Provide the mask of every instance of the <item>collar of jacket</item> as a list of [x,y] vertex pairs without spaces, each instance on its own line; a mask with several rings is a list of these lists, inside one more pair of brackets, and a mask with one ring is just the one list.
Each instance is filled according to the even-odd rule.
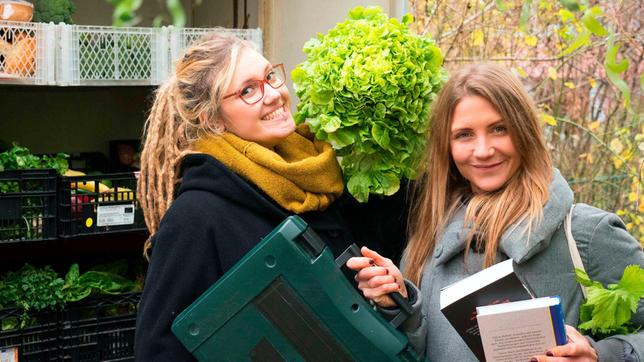
[[[529,236],[525,231],[526,221],[511,226],[503,235],[498,250],[520,264],[546,248],[549,244],[552,236],[564,219],[573,201],[573,193],[567,183],[558,170],[554,168],[553,176],[549,189],[549,198],[543,209],[543,217],[541,222],[533,227]],[[433,256],[436,260],[436,265],[442,265],[464,250],[466,238],[470,230],[463,227],[465,210],[461,208],[456,213],[448,225],[434,251]]]

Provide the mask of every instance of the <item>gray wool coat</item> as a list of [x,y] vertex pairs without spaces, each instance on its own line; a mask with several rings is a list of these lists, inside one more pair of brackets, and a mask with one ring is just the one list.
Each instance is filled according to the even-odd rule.
[[[517,272],[529,285],[537,296],[560,295],[563,304],[566,324],[578,326],[579,307],[583,300],[583,294],[575,278],[574,269],[568,248],[563,226],[563,222],[573,202],[573,192],[558,171],[554,169],[553,180],[549,188],[550,196],[543,210],[543,221],[534,228],[529,236],[522,231],[522,227],[510,227],[502,237],[496,261],[502,261],[512,257],[518,265]],[[413,346],[433,362],[450,361],[477,361],[474,356],[440,311],[439,303],[440,289],[480,270],[483,256],[472,249],[468,255],[467,265],[464,265],[464,245],[468,230],[463,228],[464,210],[459,210],[449,223],[424,268],[417,305],[422,313],[405,324],[404,328]],[[644,269],[644,253],[638,242],[628,234],[622,221],[615,215],[584,204],[577,204],[574,209],[572,221],[572,232],[586,270],[592,280],[598,281],[605,285],[618,282],[626,266],[632,264],[640,265]],[[600,361],[644,361],[644,327],[638,334],[614,336],[597,342],[591,341],[598,352]],[[644,325],[644,301],[640,300],[639,307],[632,321],[637,325]]]

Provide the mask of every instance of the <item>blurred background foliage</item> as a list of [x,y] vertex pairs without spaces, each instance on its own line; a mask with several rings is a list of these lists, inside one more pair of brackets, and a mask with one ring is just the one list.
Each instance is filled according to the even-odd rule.
[[504,64],[520,77],[542,113],[546,138],[555,164],[569,181],[575,192],[575,201],[591,204],[616,213],[623,218],[630,233],[644,245],[644,116],[643,108],[644,71],[644,5],[642,0],[592,1],[560,0],[409,0],[409,8],[416,21],[411,25],[418,34],[430,34],[445,55],[445,67],[449,70],[457,69],[466,63],[486,61]]

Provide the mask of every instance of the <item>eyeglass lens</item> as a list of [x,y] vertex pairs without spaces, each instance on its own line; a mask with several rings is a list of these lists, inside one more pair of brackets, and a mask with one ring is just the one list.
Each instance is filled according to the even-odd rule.
[[264,92],[264,83],[269,84],[272,88],[276,89],[283,85],[285,81],[285,75],[281,66],[274,66],[269,73],[267,73],[264,80],[257,80],[252,82],[245,87],[241,89],[240,94],[241,98],[248,104],[254,104],[263,98]]

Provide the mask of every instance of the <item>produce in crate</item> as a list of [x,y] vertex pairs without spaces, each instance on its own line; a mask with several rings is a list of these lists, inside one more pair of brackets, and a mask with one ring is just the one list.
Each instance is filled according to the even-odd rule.
[[13,44],[1,39],[0,40],[0,53],[4,58],[3,65],[0,69],[5,73],[20,76],[30,76],[34,74],[35,69],[36,42],[34,37],[25,33],[20,33],[16,35],[15,34]]
[[63,306],[67,303],[81,300],[93,295],[114,294],[141,290],[141,284],[123,277],[124,272],[116,272],[108,269],[111,265],[119,262],[96,266],[92,269],[81,274],[78,264],[71,265],[63,280],[49,265],[39,269],[26,263],[20,270],[7,272],[0,277],[0,308],[17,307],[22,309],[24,314],[19,318],[10,318],[1,320],[2,331],[10,329],[27,327],[36,322],[30,318],[30,313],[46,310],[54,310]]
[[22,0],[0,0],[0,20],[14,21],[23,22],[28,22],[32,20],[34,8],[32,4],[26,1]]
[[[83,190],[92,193],[102,193],[109,192],[110,188],[106,185],[102,183],[93,181],[82,181],[72,182],[70,185],[71,188],[75,190]],[[82,172],[73,170],[67,170],[63,176],[72,177],[86,176],[86,174]]]
[[359,6],[350,11],[346,21],[338,24],[325,35],[321,34],[304,44],[307,60],[292,71],[292,77],[297,95],[300,99],[295,117],[297,123],[306,122],[318,139],[329,141],[341,158],[341,165],[349,192],[359,201],[366,202],[370,194],[391,195],[399,189],[400,179],[412,179],[425,145],[430,104],[446,76],[440,51],[430,39],[412,34],[408,27],[412,20],[410,15],[403,16],[402,23],[395,19],[390,19],[377,7],[364,8]]
[[[99,182],[91,180],[79,180],[70,182],[70,188],[72,192],[70,196],[70,203],[72,215],[75,219],[82,216],[83,205],[93,205],[98,195],[98,202],[125,201],[134,200],[134,192],[130,189],[123,187],[111,187],[105,184],[106,180]],[[85,173],[74,170],[67,170],[64,175],[67,177],[80,177],[87,176]]]

